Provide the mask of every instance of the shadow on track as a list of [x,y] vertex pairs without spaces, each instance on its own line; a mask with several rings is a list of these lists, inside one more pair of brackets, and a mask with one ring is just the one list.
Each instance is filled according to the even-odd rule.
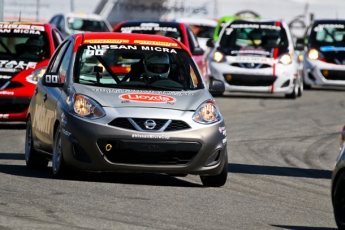
[[261,99],[280,100],[292,100],[289,98],[285,98],[285,96],[283,95],[264,94],[251,93],[247,94],[243,93],[237,93],[233,92],[235,93],[225,93],[221,96],[214,96],[215,99],[226,98],[230,98],[247,99]]
[[[170,176],[165,174],[145,173],[134,173],[106,172],[98,173],[90,172],[72,171],[70,175],[64,180],[70,180],[90,182],[103,183],[133,184],[138,185],[143,185],[177,187],[204,187],[201,183],[199,184],[183,180],[178,177]],[[27,168],[25,165],[18,165],[0,164],[0,173],[8,174],[17,176],[26,177],[48,179],[54,179],[51,167],[47,167],[46,169],[42,170],[36,170]],[[21,160],[25,163],[24,153],[0,153],[0,159],[13,160]]]
[[280,228],[284,229],[297,230],[336,230],[337,228],[316,227],[312,227],[298,226],[294,226],[278,225],[271,225],[271,226]]
[[24,122],[0,122],[0,130],[22,130],[26,129],[26,123]]
[[229,163],[228,166],[228,172],[231,173],[239,173],[250,174],[265,175],[278,176],[299,177],[317,179],[331,179],[332,171],[328,170],[316,169],[308,169],[288,167],[274,166],[249,165],[247,164],[239,164]]

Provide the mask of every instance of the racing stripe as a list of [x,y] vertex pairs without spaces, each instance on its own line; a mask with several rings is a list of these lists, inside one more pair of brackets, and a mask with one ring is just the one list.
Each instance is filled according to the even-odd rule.
[[[272,75],[273,74],[274,77],[276,73],[276,65],[275,60],[277,59],[279,51],[279,48],[274,48],[273,53],[273,62],[274,60],[272,71],[273,71]],[[275,92],[274,91],[274,84],[272,84],[271,87],[271,93]],[[281,27],[281,21],[280,23],[279,21],[275,23],[275,25]]]

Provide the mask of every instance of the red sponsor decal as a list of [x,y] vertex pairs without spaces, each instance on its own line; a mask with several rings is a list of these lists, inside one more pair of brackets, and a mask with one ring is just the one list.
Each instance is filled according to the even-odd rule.
[[158,94],[144,93],[131,93],[127,94],[123,94],[119,96],[120,99],[125,100],[140,102],[149,103],[160,103],[175,102],[176,100],[176,99],[170,96]]

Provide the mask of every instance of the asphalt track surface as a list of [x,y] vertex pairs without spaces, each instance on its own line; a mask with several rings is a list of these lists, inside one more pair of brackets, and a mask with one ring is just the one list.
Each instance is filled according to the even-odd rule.
[[295,100],[287,99],[281,96],[228,93],[216,100],[226,121],[229,160],[228,167],[228,180],[225,186],[220,188],[203,187],[198,176],[190,175],[180,178],[159,174],[110,173],[104,174],[78,173],[67,179],[52,179],[51,163],[45,172],[26,169],[24,158],[25,125],[18,123],[12,124],[0,123],[0,229],[42,229],[46,230],[61,229],[132,229],[136,230],[141,229],[242,229],[246,230],[259,229],[331,230],[336,228],[333,216],[330,193],[330,180],[335,160],[338,154],[340,130],[345,122],[345,90],[326,90],[314,89],[304,92],[302,97]]

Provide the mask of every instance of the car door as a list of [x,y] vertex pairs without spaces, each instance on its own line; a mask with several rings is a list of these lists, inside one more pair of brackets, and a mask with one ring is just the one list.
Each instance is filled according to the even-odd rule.
[[[59,99],[61,97],[62,89],[61,87],[50,87],[42,85],[42,81],[40,80],[37,85],[37,87],[33,97],[35,101],[35,106],[33,114],[33,119],[32,123],[33,127],[33,134],[36,140],[37,140],[37,144],[35,144],[35,148],[39,149],[48,153],[52,153],[52,148],[54,132],[54,125],[56,118],[56,106]],[[71,56],[73,47],[71,44],[71,41],[65,41],[59,48],[54,55],[50,62],[46,71],[47,74],[56,74],[60,75],[63,80],[66,74],[66,69],[69,63],[66,59]],[[68,50],[71,55],[65,56]]]

